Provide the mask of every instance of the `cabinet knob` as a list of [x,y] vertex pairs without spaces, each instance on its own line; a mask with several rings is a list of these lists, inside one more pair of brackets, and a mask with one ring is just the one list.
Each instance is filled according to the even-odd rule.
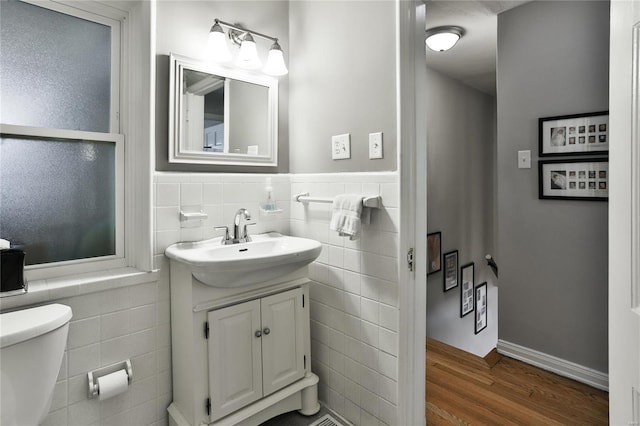
[[270,330],[269,328],[265,328],[263,331],[263,332],[265,335],[269,335],[270,334]]
[[260,338],[262,336],[262,332],[259,330],[258,329],[255,333],[255,337],[258,338]]

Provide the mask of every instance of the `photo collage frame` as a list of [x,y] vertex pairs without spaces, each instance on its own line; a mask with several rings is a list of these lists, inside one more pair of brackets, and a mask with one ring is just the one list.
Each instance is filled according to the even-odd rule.
[[539,118],[539,154],[540,158],[558,156],[584,156],[601,155],[601,157],[591,159],[583,158],[556,160],[541,159],[538,164],[539,186],[539,199],[567,199],[593,201],[608,201],[609,182],[608,158],[603,156],[608,154],[610,140],[609,135],[609,111],[541,118]]

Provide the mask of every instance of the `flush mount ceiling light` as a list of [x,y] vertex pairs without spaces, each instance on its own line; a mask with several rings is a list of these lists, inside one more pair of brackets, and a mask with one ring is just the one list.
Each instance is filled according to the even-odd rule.
[[426,30],[426,37],[425,42],[427,47],[432,50],[441,52],[446,51],[452,48],[464,34],[464,28],[457,26],[441,26]]
[[237,66],[246,69],[257,69],[261,67],[262,63],[259,58],[254,36],[273,41],[269,51],[267,61],[263,71],[266,75],[279,76],[287,74],[288,72],[284,59],[283,51],[276,38],[247,29],[243,28],[239,24],[234,25],[215,19],[215,23],[211,28],[209,36],[209,44],[214,62],[229,62],[231,58],[222,26],[229,28],[229,38],[236,44],[241,47],[235,62]]

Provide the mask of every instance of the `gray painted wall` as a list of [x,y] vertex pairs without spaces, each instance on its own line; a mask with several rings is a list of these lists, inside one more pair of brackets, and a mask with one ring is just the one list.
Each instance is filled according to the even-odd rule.
[[443,272],[439,272],[428,277],[427,298],[427,336],[483,357],[496,346],[498,333],[498,289],[495,285],[495,277],[484,260],[485,253],[494,253],[494,175],[496,150],[495,121],[495,98],[456,81],[434,70],[427,68],[428,194],[428,232],[442,231],[442,253],[456,249],[459,251],[459,266],[471,262],[475,262],[475,283],[488,282],[488,324],[486,329],[475,336],[473,312],[460,319],[460,286],[445,293],[443,289]]
[[[500,267],[500,285],[499,338],[603,372],[607,371],[607,202],[538,200],[537,154],[538,150],[537,119],[541,117],[608,110],[608,75],[609,3],[596,1],[535,1],[501,14],[498,18],[497,106],[498,140],[498,260]],[[532,150],[533,169],[517,169],[517,150]]]
[[[248,167],[172,164],[168,163],[168,113],[169,91],[169,54],[174,53],[196,59],[205,60],[207,56],[206,47],[209,31],[215,18],[232,23],[240,23],[250,29],[278,38],[285,55],[285,62],[291,56],[289,52],[289,3],[285,1],[183,1],[157,1],[156,46],[157,50],[156,99],[156,171],[176,171],[285,173],[289,171],[289,146],[288,125],[289,107],[288,96],[289,76],[279,77],[279,138],[278,167]],[[255,37],[263,64],[271,42]]]
[[[362,2],[340,1],[295,1],[290,3],[290,112],[289,116],[290,154],[290,169],[292,173],[386,171],[397,170],[396,138],[395,21],[395,4],[391,1],[370,1]],[[331,159],[331,135],[351,133],[351,159],[335,161]],[[368,134],[381,131],[384,138],[384,159],[368,160]]]

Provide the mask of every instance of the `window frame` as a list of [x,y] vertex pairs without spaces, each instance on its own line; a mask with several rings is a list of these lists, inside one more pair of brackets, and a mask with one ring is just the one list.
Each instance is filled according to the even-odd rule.
[[[126,182],[125,171],[131,168],[132,159],[126,157],[125,133],[127,121],[133,121],[133,117],[126,120],[129,109],[126,103],[125,89],[129,70],[127,66],[128,48],[127,42],[128,26],[128,11],[120,10],[99,2],[72,2],[19,0],[24,2],[82,19],[111,27],[111,81],[110,128],[108,133],[14,125],[0,123],[0,132],[3,137],[10,136],[21,138],[35,138],[76,142],[100,142],[113,143],[115,147],[115,173],[116,235],[115,254],[106,256],[30,265],[25,268],[26,281],[42,280],[69,275],[75,275],[122,268],[133,265],[132,253],[125,242],[129,230],[133,229],[132,220],[125,220],[136,216],[132,209],[132,203],[125,203],[131,196],[130,181]],[[143,269],[150,270],[149,265],[140,265]]]

